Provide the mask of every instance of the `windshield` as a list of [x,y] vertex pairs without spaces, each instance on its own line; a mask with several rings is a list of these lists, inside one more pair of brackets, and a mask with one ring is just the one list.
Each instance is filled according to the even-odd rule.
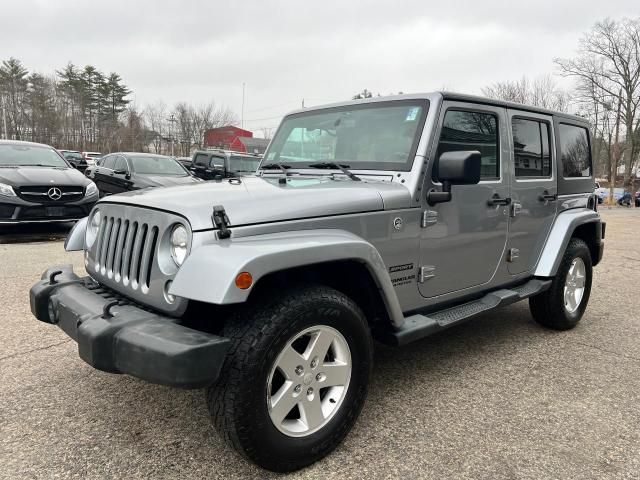
[[161,175],[184,176],[188,175],[188,172],[173,158],[162,156],[131,156],[132,166],[133,169],[136,173],[145,175]]
[[397,170],[410,170],[428,108],[428,102],[424,100],[400,100],[339,107],[295,114],[285,118],[265,155],[265,164],[278,163],[289,164],[293,167],[303,167],[322,162],[340,163],[354,169]]
[[261,160],[262,159],[258,157],[244,156],[236,156],[232,155],[230,158],[230,165],[232,171],[241,172],[254,172],[256,171]]
[[68,164],[64,161],[58,153],[51,148],[25,145],[0,145],[0,166],[33,166],[56,167],[68,168]]

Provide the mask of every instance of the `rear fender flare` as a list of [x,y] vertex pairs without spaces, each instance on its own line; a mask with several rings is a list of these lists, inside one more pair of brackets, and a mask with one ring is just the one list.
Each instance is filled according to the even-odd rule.
[[[558,214],[543,249],[534,274],[537,277],[552,277],[556,275],[558,268],[568,244],[578,226],[588,223],[597,222],[601,221],[599,214],[592,210],[584,208],[565,210]],[[596,239],[599,243],[602,239]]]

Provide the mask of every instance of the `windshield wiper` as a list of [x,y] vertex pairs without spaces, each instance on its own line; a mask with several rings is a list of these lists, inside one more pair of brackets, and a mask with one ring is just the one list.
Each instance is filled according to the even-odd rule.
[[286,164],[276,163],[267,163],[269,164],[262,165],[260,166],[260,170],[273,170],[278,169],[282,171],[285,175],[286,176],[290,176],[291,174],[286,170],[291,168],[291,166]]
[[311,168],[326,169],[338,169],[340,170],[353,181],[360,181],[362,180],[349,170],[348,171],[349,165],[334,163],[336,162],[321,162],[319,163],[310,164],[307,166]]

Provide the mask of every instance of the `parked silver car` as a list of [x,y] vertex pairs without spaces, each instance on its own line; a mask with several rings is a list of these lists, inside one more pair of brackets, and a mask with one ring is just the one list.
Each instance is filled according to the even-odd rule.
[[79,222],[67,239],[66,250],[83,250],[88,277],[78,277],[69,265],[49,268],[30,291],[32,311],[39,320],[58,325],[78,343],[80,357],[99,370],[132,375],[154,383],[190,388],[205,387],[212,420],[228,442],[251,460],[269,470],[288,471],[304,467],[326,455],[341,442],[354,424],[366,398],[372,367],[374,338],[392,345],[404,345],[483,313],[528,298],[534,320],[558,331],[572,328],[580,321],[589,300],[593,267],[601,261],[605,226],[597,213],[588,126],[582,118],[506,102],[449,93],[434,93],[362,100],[301,110],[285,116],[255,176],[132,192],[100,200],[86,220]]

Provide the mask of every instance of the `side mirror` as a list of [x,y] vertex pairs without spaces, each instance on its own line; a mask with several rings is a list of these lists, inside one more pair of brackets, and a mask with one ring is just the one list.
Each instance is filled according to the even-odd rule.
[[447,202],[451,200],[451,189],[452,185],[467,185],[479,183],[481,170],[481,155],[479,151],[452,151],[443,153],[438,159],[438,180],[442,183],[442,191],[430,190],[427,195],[427,203],[432,206],[438,203]]

